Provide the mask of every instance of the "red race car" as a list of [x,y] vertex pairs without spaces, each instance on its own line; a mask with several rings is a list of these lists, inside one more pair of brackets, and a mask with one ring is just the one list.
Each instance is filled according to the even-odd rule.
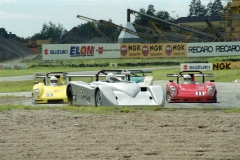
[[[205,77],[213,77],[213,74],[209,73],[208,74],[204,74],[200,71],[196,70],[193,70],[189,71],[182,71],[177,74],[167,74],[167,77],[177,77],[177,81],[175,83],[173,80],[169,80],[166,87],[166,100],[168,103],[173,102],[183,102],[187,103],[188,102],[192,103],[197,102],[197,103],[201,102],[205,102],[216,103],[217,101],[217,92],[216,87],[214,83],[214,80],[206,81],[205,83]],[[196,82],[195,79],[197,76],[199,80],[200,78],[200,82]],[[181,79],[183,79],[183,82],[180,82]]]

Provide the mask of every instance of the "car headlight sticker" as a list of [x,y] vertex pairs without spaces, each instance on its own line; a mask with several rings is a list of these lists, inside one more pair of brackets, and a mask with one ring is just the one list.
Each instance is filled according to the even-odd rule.
[[33,90],[35,91],[34,92],[37,97],[39,97],[40,93],[39,89],[37,88]]
[[215,87],[214,86],[210,86],[209,88],[208,86],[208,95],[212,95],[214,92]]
[[176,96],[176,91],[175,87],[171,86],[170,87],[170,93],[172,96]]

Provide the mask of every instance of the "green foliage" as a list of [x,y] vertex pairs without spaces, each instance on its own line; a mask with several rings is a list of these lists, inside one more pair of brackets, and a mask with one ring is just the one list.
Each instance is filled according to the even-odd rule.
[[[119,35],[121,31],[120,29],[116,28],[115,28],[101,24],[102,23],[86,22],[88,23],[81,24],[76,27],[81,31],[81,33],[85,35],[86,38],[87,36],[89,40],[95,37],[98,37],[107,38],[107,41],[110,42],[116,42],[116,40]],[[113,23],[111,19],[110,18],[108,22]],[[96,21],[98,21],[97,19]]]
[[191,4],[188,6],[190,6],[189,11],[189,16],[204,16],[206,13],[205,6],[201,4],[201,1],[199,0],[192,0]]
[[0,36],[1,36],[5,38],[9,38],[9,36],[6,30],[4,29],[6,28],[0,28]]
[[59,39],[65,34],[67,33],[67,31],[63,26],[62,24],[57,24],[59,25],[54,24],[50,21],[48,24],[46,23],[43,24],[43,27],[41,31],[39,32],[41,33],[37,33],[31,37],[33,38],[32,39],[38,40],[36,39],[44,40],[50,38],[52,38],[52,42],[54,43]]
[[[135,18],[134,23],[141,26],[153,27],[152,22],[156,23],[156,26],[164,30],[170,30],[171,28],[171,26],[169,24],[162,22],[161,21],[152,19],[148,17],[144,16],[144,14],[151,16],[155,18],[161,19],[163,20],[170,21],[174,20],[167,11],[160,11],[160,10],[155,13],[156,11],[153,5],[149,5],[147,11],[143,8],[141,8],[139,12],[142,13],[135,16]],[[146,32],[142,29],[136,28],[137,32]]]
[[[164,20],[169,21],[173,20],[173,18],[169,16],[171,15],[166,11],[158,11],[156,14],[156,18]],[[155,21],[157,25],[156,24],[157,28],[161,28],[161,29],[169,31],[171,29],[171,25],[170,24],[158,21],[159,22]]]
[[201,0],[192,0],[189,6],[190,7],[189,10],[189,16],[220,16],[222,12],[225,12],[225,9],[222,4],[221,0],[215,0],[212,2],[211,0],[207,5],[207,6],[201,4]]

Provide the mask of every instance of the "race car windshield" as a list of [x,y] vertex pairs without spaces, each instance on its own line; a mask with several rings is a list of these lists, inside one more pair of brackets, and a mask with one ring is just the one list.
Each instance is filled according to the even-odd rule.
[[118,79],[114,77],[110,77],[111,80],[114,81],[118,81]]
[[51,80],[51,83],[57,83],[57,80]]

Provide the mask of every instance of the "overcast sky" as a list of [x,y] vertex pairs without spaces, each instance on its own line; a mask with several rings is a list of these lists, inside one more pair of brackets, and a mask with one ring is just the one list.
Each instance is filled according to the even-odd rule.
[[[36,33],[40,33],[41,30],[44,23],[49,23],[50,21],[55,24],[62,24],[65,29],[69,31],[70,30],[77,25],[86,23],[86,21],[76,18],[77,15],[81,15],[87,17],[97,20],[107,20],[111,19],[115,24],[125,26],[127,19],[127,9],[138,11],[143,7],[146,11],[150,4],[153,5],[156,11],[165,11],[169,12],[171,16],[176,17],[178,14],[178,17],[186,17],[189,12],[189,6],[192,0],[0,0],[0,28],[5,28],[7,31],[17,35],[17,36],[25,38],[32,36]],[[202,4],[206,5],[212,0],[201,0]],[[134,21],[135,17],[134,15],[131,15],[131,21]],[[230,0],[222,0],[223,5],[226,5],[226,1]]]

